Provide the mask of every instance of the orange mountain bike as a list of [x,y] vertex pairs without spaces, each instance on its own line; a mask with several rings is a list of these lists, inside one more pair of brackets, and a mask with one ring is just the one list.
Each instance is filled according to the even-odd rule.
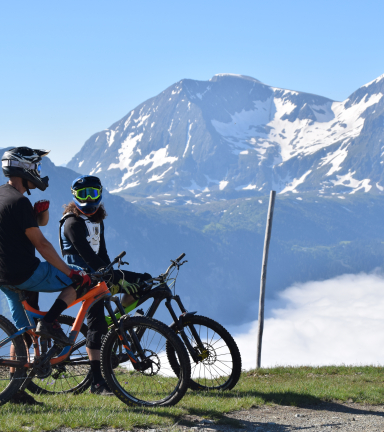
[[[55,386],[57,382],[63,387],[67,386],[73,390],[78,380],[77,372],[83,368],[88,372],[89,358],[79,358],[80,354],[76,347],[76,341],[79,334],[85,336],[84,319],[89,308],[97,301],[103,301],[110,316],[115,317],[112,310],[111,301],[115,303],[122,316],[119,320],[113,318],[113,324],[105,337],[101,353],[102,370],[104,378],[115,395],[128,405],[153,406],[167,406],[176,404],[184,395],[187,390],[190,376],[190,365],[186,349],[173,331],[159,321],[143,317],[127,317],[118,297],[112,296],[103,278],[107,277],[114,264],[118,263],[126,253],[124,251],[104,269],[91,275],[95,286],[82,297],[73,302],[69,307],[82,302],[81,307],[73,323],[68,335],[74,345],[64,347],[53,341],[53,344],[35,334],[36,325],[35,320],[46,314],[33,308],[26,301],[22,291],[18,291],[30,325],[19,330],[7,319],[0,315],[0,405],[6,403],[17,391],[26,389],[37,380],[49,380],[51,386]],[[181,369],[175,373],[167,359],[166,348],[170,346],[175,350]],[[29,349],[24,334],[29,334],[33,342]],[[146,339],[136,337],[139,332],[145,331]],[[11,367],[14,372],[11,378],[9,372]],[[72,364],[77,370],[73,373]]]

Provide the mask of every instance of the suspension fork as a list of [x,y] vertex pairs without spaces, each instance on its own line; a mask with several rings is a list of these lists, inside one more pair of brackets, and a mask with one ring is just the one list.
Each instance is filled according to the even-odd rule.
[[[113,301],[116,305],[120,312],[123,317],[125,312],[123,307],[117,297],[108,297],[104,300],[105,306],[112,320],[115,327],[118,331],[118,337],[120,341],[126,350],[127,354],[131,360],[135,369],[139,361],[138,360],[132,350],[125,333],[123,327],[123,321],[118,322],[116,317],[112,310],[110,302]],[[141,358],[145,358],[145,355],[135,332],[131,332],[130,335],[137,352]]]
[[[165,304],[171,315],[177,327],[177,331],[180,335],[191,356],[195,363],[198,363],[201,359],[192,346],[184,330],[184,319],[188,313],[181,301],[180,297],[177,295],[172,297],[178,305],[182,313],[178,319],[172,307],[170,299],[166,300]],[[188,328],[189,328],[200,350],[206,350],[193,324],[188,324]],[[194,312],[190,314],[197,313]]]

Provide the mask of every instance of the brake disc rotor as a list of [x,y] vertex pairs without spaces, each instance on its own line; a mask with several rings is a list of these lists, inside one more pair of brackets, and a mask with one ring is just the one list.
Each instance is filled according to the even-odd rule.
[[199,360],[204,364],[207,365],[214,365],[217,360],[217,355],[215,349],[210,345],[206,343],[204,343],[204,350],[202,351],[197,347],[195,347],[195,349],[198,353]]

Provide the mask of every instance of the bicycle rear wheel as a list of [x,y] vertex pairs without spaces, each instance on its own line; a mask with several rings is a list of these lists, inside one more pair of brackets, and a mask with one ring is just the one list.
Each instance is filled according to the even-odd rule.
[[[123,330],[130,344],[135,356],[139,357],[135,346],[132,341],[135,334],[142,334],[140,338],[140,344],[145,356],[139,359],[146,370],[139,371],[133,367],[119,338],[118,332],[114,329],[109,331],[103,342],[101,350],[101,366],[104,377],[110,388],[118,398],[128,405],[136,405],[149,407],[160,406],[170,406],[176,404],[184,395],[187,390],[190,373],[190,365],[186,349],[175,333],[168,327],[159,321],[143,317],[132,317],[124,316],[119,322],[123,321]],[[166,352],[167,345],[173,348],[178,361],[181,366],[176,374],[169,364]]]
[[[91,385],[92,377],[88,355],[85,348],[88,327],[83,323],[75,344],[72,348],[70,356],[63,362],[52,366],[46,373],[39,376],[35,376],[26,389],[35,394],[51,394],[70,393],[79,394],[85,391]],[[72,316],[61,315],[58,320],[65,334],[68,336],[75,320]]]
[[[193,390],[231,390],[237,383],[241,374],[241,358],[239,350],[235,341],[228,331],[217,322],[204,316],[192,315],[187,318],[184,323],[184,331],[199,358],[197,365],[190,356],[191,368],[191,379],[188,387]],[[167,346],[167,351],[169,362],[174,370],[178,372],[179,364],[171,346]],[[203,345],[199,347],[191,330],[192,325],[194,327]],[[174,323],[170,327],[176,331],[176,324]]]
[[[0,347],[0,406],[8,402],[11,398],[19,389],[26,376],[26,369],[22,367],[16,368],[12,379],[10,379],[10,370],[9,366],[1,366],[1,360],[16,360],[26,362],[27,358],[27,354],[23,336],[18,336]],[[0,316],[0,341],[1,341],[11,336],[17,332],[16,328],[9,320],[2,316]],[[13,358],[11,358],[10,350],[14,351]]]

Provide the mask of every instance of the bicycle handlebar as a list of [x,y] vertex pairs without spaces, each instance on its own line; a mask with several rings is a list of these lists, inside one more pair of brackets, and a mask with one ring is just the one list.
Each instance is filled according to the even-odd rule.
[[124,251],[122,252],[115,258],[111,264],[112,265],[114,265],[116,263],[122,258],[126,255],[126,252]]
[[[180,262],[185,256],[187,254],[183,253],[179,256],[179,257],[174,260],[171,260],[171,264],[164,273],[152,279],[152,281],[163,282],[168,276],[169,271],[174,267],[178,267],[178,268],[186,262],[188,261],[183,261],[181,264]],[[149,283],[148,282],[150,283],[151,280],[145,282]]]
[[109,264],[104,268],[98,271],[91,274],[90,275],[91,279],[93,279],[96,281],[100,280],[101,279],[107,275],[112,268],[114,264],[115,264],[121,260],[126,254],[126,253],[127,252],[123,251]]
[[[97,281],[103,278],[108,275],[114,264],[118,262],[126,255],[126,251],[122,251],[110,264],[108,264],[105,268],[99,269],[99,271],[90,274],[91,279]],[[174,260],[171,260],[171,264],[168,268],[165,273],[147,281],[146,280],[147,285],[150,281],[154,281],[163,282],[166,278],[170,270],[174,267],[178,267],[182,265],[187,261],[180,263],[180,261],[184,258],[186,254],[182,253],[179,257]]]

